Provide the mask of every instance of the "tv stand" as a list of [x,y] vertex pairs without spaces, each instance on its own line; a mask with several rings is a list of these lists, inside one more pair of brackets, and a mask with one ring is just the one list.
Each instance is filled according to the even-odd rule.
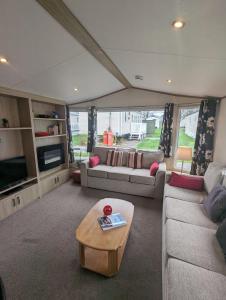
[[[0,160],[23,155],[26,159],[28,177],[26,180],[18,182],[14,185],[6,187],[4,190],[0,190],[0,220],[1,220],[33,201],[41,197],[46,193],[55,188],[69,179],[69,164],[67,138],[66,107],[64,102],[59,100],[0,87],[0,119],[6,118],[10,127],[4,128],[0,126]],[[43,172],[39,171],[36,148],[40,146],[51,145],[63,142],[64,148],[65,163],[53,169]],[[58,132],[54,131],[53,135],[41,137],[36,137],[35,133],[39,131],[47,131],[56,125]],[[49,118],[39,117],[43,115],[54,116]]]

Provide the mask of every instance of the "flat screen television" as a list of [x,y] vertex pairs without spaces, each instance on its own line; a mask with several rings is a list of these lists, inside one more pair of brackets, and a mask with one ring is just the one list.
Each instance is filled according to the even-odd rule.
[[0,191],[8,188],[19,183],[27,178],[28,174],[27,175],[27,170],[26,161],[24,156],[18,156],[20,157],[16,157],[0,161]]

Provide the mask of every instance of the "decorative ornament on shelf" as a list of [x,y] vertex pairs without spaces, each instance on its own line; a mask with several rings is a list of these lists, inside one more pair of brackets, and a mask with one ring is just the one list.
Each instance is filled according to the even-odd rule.
[[106,205],[105,207],[104,205],[103,212],[105,216],[108,216],[112,214],[112,207],[110,205]]
[[0,127],[7,128],[9,128],[9,121],[5,118],[3,118],[2,121],[2,125]]

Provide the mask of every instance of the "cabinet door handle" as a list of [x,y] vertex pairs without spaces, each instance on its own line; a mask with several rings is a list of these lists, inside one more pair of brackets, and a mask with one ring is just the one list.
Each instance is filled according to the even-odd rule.
[[57,178],[55,176],[54,181],[56,185],[57,182]]
[[59,184],[59,177],[57,177],[57,180]]
[[17,198],[17,204],[20,205],[20,196],[17,196],[16,200]]
[[12,206],[15,207],[16,206],[16,202],[14,198],[12,200]]

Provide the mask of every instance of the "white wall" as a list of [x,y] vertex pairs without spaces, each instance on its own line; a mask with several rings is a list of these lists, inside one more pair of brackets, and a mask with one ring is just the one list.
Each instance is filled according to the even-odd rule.
[[144,90],[133,88],[129,88],[131,89],[126,89],[110,95],[88,102],[73,105],[73,107],[78,108],[87,108],[91,106],[95,106],[101,108],[133,107],[154,106],[158,107],[162,107],[168,102],[173,102],[177,104],[198,103],[202,100],[201,99],[192,97],[173,96],[171,95]]

